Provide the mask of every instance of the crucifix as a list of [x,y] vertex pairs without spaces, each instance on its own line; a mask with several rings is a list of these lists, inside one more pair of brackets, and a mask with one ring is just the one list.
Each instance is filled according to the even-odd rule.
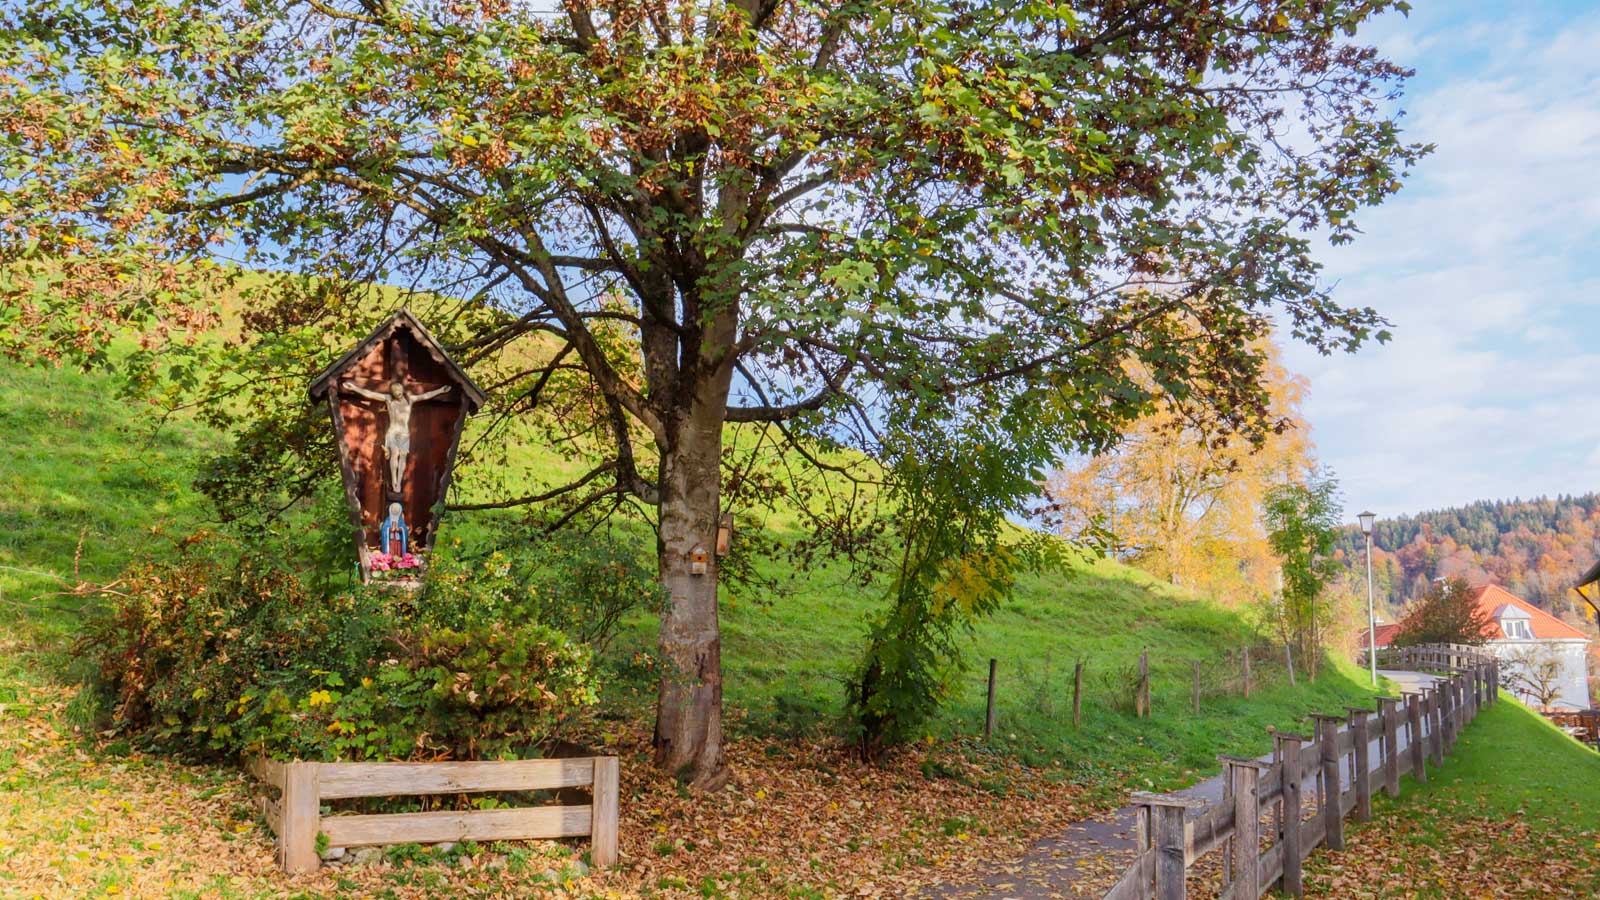
[[397,581],[414,581],[426,563],[447,492],[465,419],[480,408],[487,397],[438,341],[408,309],[401,309],[318,374],[307,390],[312,401],[327,403],[363,582],[378,574]]
[[411,419],[413,405],[449,393],[451,386],[447,385],[409,395],[403,382],[397,378],[388,384],[386,391],[380,392],[361,387],[352,381],[345,381],[340,385],[343,390],[387,405],[388,419],[384,441],[385,456],[390,478],[390,490],[396,494],[400,493],[411,445]]

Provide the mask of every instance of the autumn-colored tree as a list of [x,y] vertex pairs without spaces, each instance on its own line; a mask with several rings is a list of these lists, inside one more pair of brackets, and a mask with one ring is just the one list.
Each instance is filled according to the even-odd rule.
[[1477,646],[1485,643],[1493,628],[1492,618],[1476,601],[1469,583],[1460,577],[1436,580],[1424,594],[1407,608],[1392,639],[1393,646],[1408,646],[1433,643],[1451,643]]
[[1220,599],[1239,603],[1260,598],[1275,588],[1277,565],[1259,514],[1267,491],[1280,484],[1303,480],[1312,468],[1310,438],[1298,410],[1306,389],[1305,381],[1282,367],[1276,345],[1264,340],[1261,344],[1262,383],[1268,391],[1266,414],[1275,424],[1252,441],[1220,429],[1205,416],[1200,398],[1171,398],[1129,427],[1113,450],[1054,471],[1045,486],[1052,513],[1058,517],[1063,534],[1076,541],[1091,541],[1103,533],[1115,555],[1158,577]]
[[1256,348],[1275,320],[1320,350],[1350,349],[1382,332],[1376,312],[1337,306],[1319,275],[1312,239],[1351,240],[1358,211],[1397,190],[1405,170],[1426,148],[1404,144],[1390,102],[1407,73],[1351,36],[1399,0],[1018,3],[959,0],[564,0],[558,5],[365,0],[21,0],[0,10],[0,347],[27,358],[65,354],[99,363],[119,333],[140,337],[127,371],[193,382],[186,332],[210,321],[210,266],[193,264],[219,255],[308,277],[277,279],[249,299],[230,370],[252,374],[216,385],[246,420],[236,433],[278,453],[283,464],[223,466],[213,482],[249,494],[327,470],[320,421],[291,411],[302,378],[328,359],[357,307],[340,295],[372,281],[428,291],[443,340],[475,370],[494,366],[495,422],[542,415],[561,381],[584,398],[564,420],[590,456],[574,482],[494,501],[591,512],[639,505],[651,513],[668,602],[659,631],[658,763],[708,788],[723,781],[718,561],[690,561],[715,543],[728,424],[757,424],[795,466],[832,465],[814,451],[844,443],[873,456],[886,412],[912,404],[955,427],[969,415],[1003,422],[1016,469],[1041,474],[1055,448],[1103,449],[1153,398],[1130,361],[1171,396],[1203,383],[1207,409],[1227,431],[1269,429]]

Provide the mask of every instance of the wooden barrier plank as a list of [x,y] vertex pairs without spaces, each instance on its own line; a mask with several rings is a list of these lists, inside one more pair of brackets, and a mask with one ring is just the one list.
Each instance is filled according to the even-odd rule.
[[1271,886],[1283,877],[1283,845],[1275,844],[1259,856],[1258,863],[1260,882],[1261,887],[1258,896],[1267,892]]
[[323,763],[319,776],[320,795],[325,799],[552,789],[588,786],[593,782],[595,767],[592,758],[500,761],[416,763]]
[[261,781],[280,790],[284,789],[284,764],[280,762],[263,757],[251,757],[246,760],[246,769],[249,774]]
[[1343,718],[1335,716],[1313,716],[1322,739],[1317,742],[1321,753],[1319,762],[1321,778],[1319,798],[1319,818],[1322,824],[1322,833],[1329,847],[1336,850],[1343,849],[1343,819],[1344,813],[1342,801],[1341,766],[1342,755],[1338,750],[1338,737]]
[[276,836],[281,836],[282,828],[282,806],[278,801],[265,797],[258,797],[258,807],[272,833]]
[[1153,877],[1155,851],[1147,850],[1136,857],[1115,885],[1103,896],[1102,900],[1147,900],[1151,897],[1150,886]]
[[618,837],[619,789],[619,760],[615,757],[601,757],[593,760],[593,782],[591,828],[591,864],[597,868],[609,867],[616,864]]
[[1425,737],[1423,731],[1422,711],[1423,705],[1421,695],[1413,693],[1406,695],[1405,711],[1407,717],[1409,740],[1409,750],[1412,775],[1420,783],[1425,783],[1427,779],[1425,760]]
[[[1277,734],[1283,760],[1281,764],[1284,789],[1280,812],[1278,841],[1283,891],[1299,898],[1304,893],[1301,866],[1304,855],[1301,841],[1303,808],[1302,785],[1303,781],[1302,768],[1304,738],[1298,735]],[[1275,879],[1271,874],[1269,867],[1263,864],[1262,885],[1271,885]]]
[[434,843],[466,840],[485,841],[582,837],[590,834],[592,822],[591,806],[564,806],[484,810],[341,816],[332,816],[321,819],[321,828],[331,846],[345,847],[411,843]]
[[1255,792],[1262,770],[1270,768],[1257,760],[1234,757],[1221,757],[1227,765],[1235,816],[1232,869],[1239,894],[1252,899],[1258,898],[1264,885],[1270,885],[1271,881],[1263,881],[1260,866],[1260,848],[1259,827],[1260,803]]
[[1357,820],[1364,822],[1371,819],[1370,737],[1369,726],[1370,722],[1367,710],[1353,707],[1348,707],[1352,715],[1351,726],[1353,735],[1354,773],[1352,780],[1356,796],[1355,811]]
[[1233,823],[1233,809],[1231,803],[1225,800],[1222,804],[1209,807],[1188,825],[1188,858],[1191,863],[1225,844],[1232,833]]
[[318,762],[296,762],[284,765],[284,790],[282,802],[280,841],[280,861],[284,871],[290,874],[314,873],[320,862],[316,847],[316,838],[319,828],[320,805],[318,791]]

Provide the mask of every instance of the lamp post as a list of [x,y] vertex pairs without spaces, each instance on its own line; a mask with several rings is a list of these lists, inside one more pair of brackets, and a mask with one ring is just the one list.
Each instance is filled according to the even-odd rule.
[[1372,573],[1372,539],[1375,514],[1369,511],[1365,511],[1357,515],[1365,538],[1369,623],[1369,664],[1372,686],[1377,688],[1374,597]]

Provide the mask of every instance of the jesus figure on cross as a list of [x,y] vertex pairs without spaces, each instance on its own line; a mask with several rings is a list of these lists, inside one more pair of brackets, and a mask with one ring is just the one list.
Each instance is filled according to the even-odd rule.
[[389,384],[387,394],[362,388],[351,381],[345,381],[342,386],[345,390],[365,398],[387,404],[388,420],[384,443],[392,490],[396,493],[400,492],[410,450],[410,426],[413,403],[429,400],[447,393],[452,389],[449,385],[412,395],[408,395],[402,382],[398,378]]

